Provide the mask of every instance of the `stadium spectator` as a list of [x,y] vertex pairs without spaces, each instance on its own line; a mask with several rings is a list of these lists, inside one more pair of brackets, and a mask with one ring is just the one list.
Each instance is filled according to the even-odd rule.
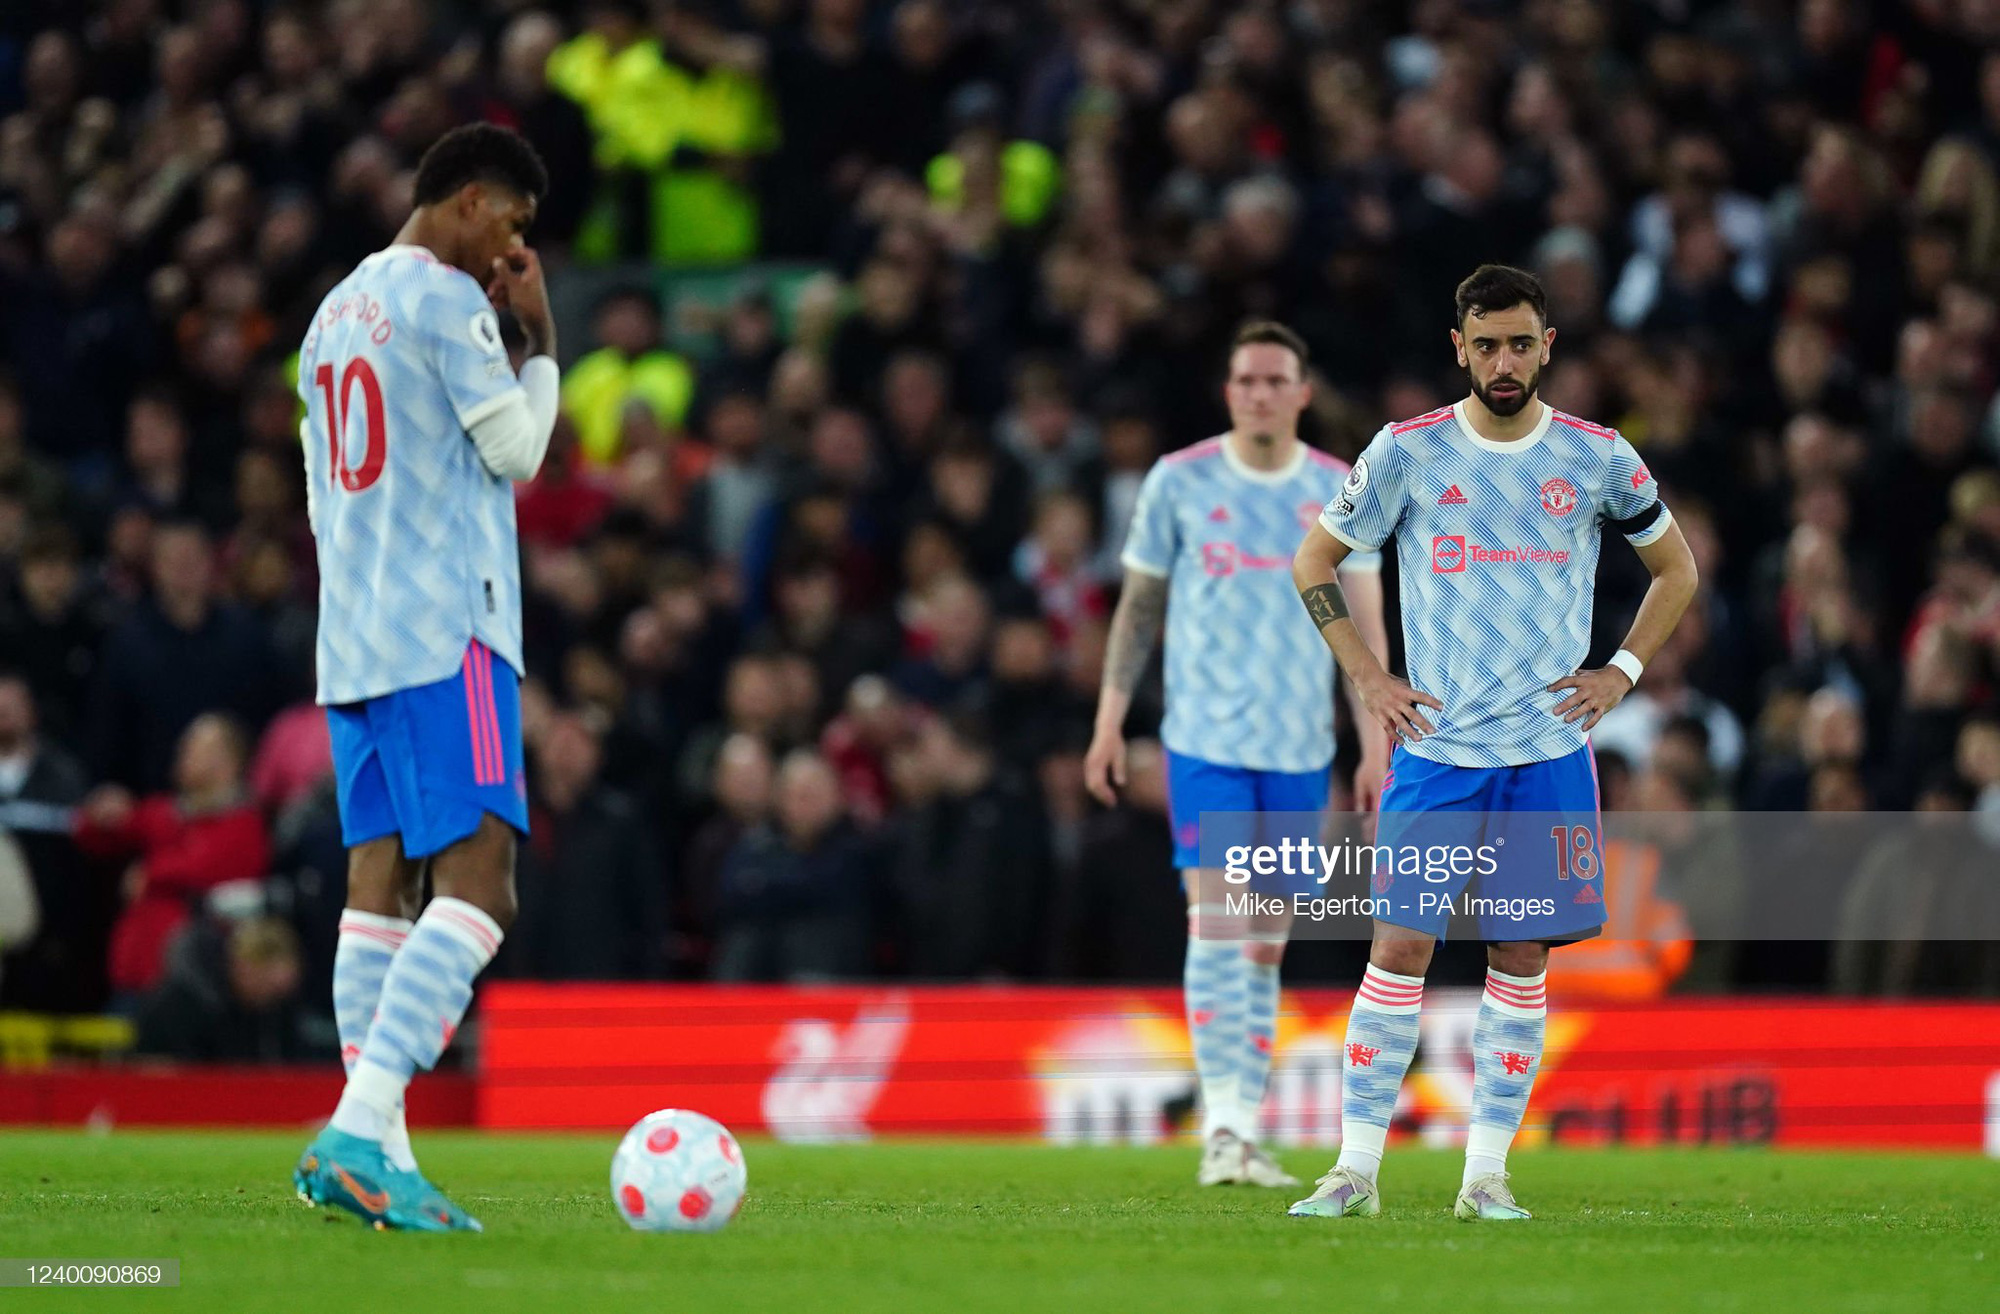
[[118,785],[102,786],[86,798],[77,811],[76,842],[91,857],[126,862],[122,886],[126,905],[111,933],[109,974],[114,996],[130,1000],[158,983],[171,942],[208,892],[230,881],[260,881],[268,872],[270,851],[265,824],[242,784],[247,751],[241,730],[224,716],[206,713],[194,719],[180,737],[172,774],[173,791],[137,799]]
[[1001,770],[993,751],[989,727],[978,718],[963,713],[931,720],[894,770],[908,809],[894,836],[890,865],[905,971],[921,980],[1025,978],[1045,973],[1050,949],[1043,933],[1052,892],[1045,821],[1026,783]]
[[39,932],[31,941],[22,936],[9,944],[0,998],[6,1006],[66,1013],[86,1011],[104,1002],[106,947],[116,905],[114,893],[85,867],[71,833],[73,809],[86,792],[86,775],[80,762],[41,736],[32,686],[18,674],[0,674],[0,832],[17,846],[38,915]]
[[516,878],[523,930],[508,940],[502,969],[510,974],[545,979],[640,979],[659,976],[667,948],[668,881],[635,799],[602,783],[603,748],[598,735],[581,715],[559,712],[536,735],[531,837],[521,850]]
[[562,386],[562,404],[577,428],[581,458],[592,467],[614,466],[623,454],[622,435],[626,422],[628,399],[639,398],[646,404],[641,414],[663,428],[676,429],[687,418],[696,376],[683,357],[662,349],[659,307],[654,297],[643,289],[631,288],[614,291],[599,301],[593,316],[591,337],[597,346],[567,369]]
[[1172,881],[1158,879],[1158,873],[1173,868],[1173,842],[1167,814],[1166,754],[1156,740],[1136,740],[1127,746],[1128,785],[1117,808],[1092,815],[1085,823],[1077,856],[1062,872],[1061,911],[1054,936],[1056,971],[1061,977],[1088,980],[1166,982],[1178,979],[1186,951],[1186,903]]
[[770,822],[748,830],[731,850],[721,870],[716,903],[716,943],[712,972],[716,980],[821,981],[861,976],[869,969],[873,923],[869,855],[845,814],[838,779],[826,760],[810,749],[797,749],[787,755],[777,773]]
[[4,831],[0,831],[0,989],[5,989],[5,964],[8,956],[32,948],[40,928],[39,904],[26,860],[19,847]]
[[550,187],[537,212],[536,242],[539,250],[565,252],[573,244],[596,189],[594,146],[588,121],[578,103],[549,85],[549,59],[562,41],[563,27],[550,13],[531,9],[514,17],[500,37],[491,89],[483,117],[519,131],[534,146],[548,170]]
[[151,592],[106,639],[91,702],[91,744],[99,774],[128,787],[146,791],[166,784],[181,733],[203,712],[226,711],[255,728],[271,714],[280,689],[271,638],[245,610],[219,599],[214,552],[206,531],[191,522],[169,522],[154,531],[149,555]]
[[301,1063],[329,1060],[339,1051],[330,1016],[316,1017],[306,1008],[302,958],[296,933],[283,920],[258,916],[227,927],[203,922],[177,944],[165,977],[138,1007],[135,1049],[141,1054],[179,1060],[236,1063]]
[[16,581],[8,596],[0,597],[0,650],[36,695],[40,722],[51,732],[77,743],[87,722],[89,694],[101,655],[107,626],[105,600],[94,591],[79,557],[75,536],[64,526],[50,523],[29,532],[20,548]]
[[1860,861],[1841,907],[1831,984],[1839,993],[1889,996],[1991,994],[2000,989],[2000,947],[1989,941],[1961,939],[1967,928],[1991,926],[2000,911],[2000,889],[1990,877],[1995,852],[1989,845],[1969,844],[1962,828],[1950,824],[1973,800],[1964,784],[1947,773],[1929,781],[1916,798],[1914,825],[1878,839]]
[[704,975],[713,942],[716,906],[724,866],[739,842],[753,829],[768,822],[772,809],[775,767],[770,749],[754,735],[737,733],[722,742],[715,768],[711,814],[693,830],[676,882],[670,926],[675,971],[689,975]]

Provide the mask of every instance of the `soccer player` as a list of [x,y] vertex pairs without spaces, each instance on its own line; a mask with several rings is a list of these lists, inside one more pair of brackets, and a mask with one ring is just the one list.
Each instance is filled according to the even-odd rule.
[[[425,1180],[410,1150],[402,1103],[413,1073],[434,1066],[469,1005],[474,979],[495,954],[514,914],[514,847],[528,825],[520,741],[521,611],[513,481],[533,478],[544,457],[559,403],[555,337],[538,257],[522,241],[548,185],[543,162],[518,134],[484,123],[448,132],[419,162],[412,214],[391,246],[364,259],[321,303],[298,358],[309,510],[321,570],[317,700],[327,706],[349,876],[335,959],[333,998],[348,1082],[329,1123],[302,1156],[293,1178],[304,1199],[345,1209],[380,1227],[478,1231],[479,1225]],[[511,308],[527,339],[528,357],[516,377],[494,311]],[[413,923],[426,864],[435,896]]]
[[[1317,812],[1327,807],[1334,746],[1332,661],[1298,609],[1286,572],[1301,533],[1340,487],[1349,467],[1297,438],[1298,418],[1311,399],[1304,341],[1282,325],[1265,322],[1243,326],[1232,347],[1225,390],[1232,430],[1159,460],[1143,482],[1124,549],[1125,583],[1112,624],[1095,727],[1085,764],[1088,787],[1107,806],[1127,779],[1123,726],[1134,692],[1165,622],[1166,715],[1161,734],[1169,753],[1169,811],[1191,921],[1184,975],[1185,1002],[1204,1110],[1204,1148],[1197,1179],[1201,1184],[1296,1185],[1257,1142],[1259,1113],[1272,1056],[1286,925],[1277,920],[1233,929],[1252,938],[1199,935],[1205,917],[1221,926],[1226,886],[1218,869],[1201,869],[1198,820],[1201,812]],[[1379,658],[1386,650],[1378,556],[1358,553],[1345,561],[1355,624]],[[1363,806],[1371,805],[1387,762],[1387,743],[1371,733],[1354,785]]]
[[[1504,1164],[1541,1060],[1549,947],[1596,934],[1604,920],[1596,780],[1587,731],[1628,693],[1675,626],[1697,588],[1696,565],[1646,466],[1618,432],[1553,410],[1535,395],[1554,340],[1542,287],[1530,273],[1488,264],[1458,285],[1453,343],[1471,393],[1453,406],[1381,429],[1298,550],[1292,573],[1302,600],[1374,722],[1397,741],[1382,796],[1377,845],[1393,847],[1425,824],[1481,827],[1499,860],[1480,888],[1485,900],[1523,900],[1480,918],[1490,966],[1472,1040],[1475,1072],[1466,1162],[1454,1213],[1466,1221],[1527,1219],[1512,1197]],[[1370,960],[1345,1033],[1341,1154],[1312,1196],[1291,1206],[1294,1216],[1374,1215],[1381,1205],[1376,1179],[1399,1088],[1417,1043],[1423,978],[1451,910],[1421,895],[1461,891],[1388,871],[1378,861],[1373,887],[1390,907],[1375,923]],[[1396,537],[1410,684],[1388,674],[1355,625],[1336,571],[1352,552],[1374,551]],[[1603,669],[1581,670],[1591,631],[1595,571],[1605,525],[1634,545],[1653,579],[1622,648]],[[1533,812],[1533,823],[1508,829],[1508,815]]]

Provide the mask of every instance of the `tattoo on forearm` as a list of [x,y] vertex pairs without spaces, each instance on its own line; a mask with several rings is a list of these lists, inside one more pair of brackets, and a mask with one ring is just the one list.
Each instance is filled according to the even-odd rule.
[[1123,593],[1113,618],[1104,663],[1103,687],[1130,694],[1143,675],[1162,627],[1167,604],[1168,584],[1164,578],[1132,574],[1127,577]]
[[1300,595],[1315,626],[1322,629],[1333,622],[1349,616],[1349,607],[1340,586],[1336,581],[1312,586],[1302,591]]

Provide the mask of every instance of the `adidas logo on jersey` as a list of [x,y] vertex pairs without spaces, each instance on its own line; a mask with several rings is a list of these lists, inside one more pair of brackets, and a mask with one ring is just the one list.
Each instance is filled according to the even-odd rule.
[[1226,507],[1217,506],[1208,515],[1208,520],[1217,523],[1227,523],[1231,518]]
[[1460,490],[1457,485],[1453,483],[1440,498],[1437,504],[1441,506],[1452,505],[1465,505],[1469,500]]
[[1579,889],[1573,899],[1573,903],[1582,905],[1602,903],[1602,899],[1594,885],[1586,884]]

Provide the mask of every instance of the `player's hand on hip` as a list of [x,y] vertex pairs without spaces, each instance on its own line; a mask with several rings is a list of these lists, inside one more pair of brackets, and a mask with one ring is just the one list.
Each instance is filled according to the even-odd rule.
[[1127,782],[1127,747],[1123,734],[1101,731],[1094,734],[1085,756],[1084,765],[1086,787],[1094,798],[1108,807],[1117,805],[1117,788],[1123,788]]
[[496,309],[512,309],[528,339],[530,354],[552,354],[554,350],[554,333],[543,272],[538,256],[532,248],[523,246],[494,261],[492,274],[487,285],[487,295]]
[[1549,692],[1572,691],[1553,710],[1553,714],[1561,716],[1566,723],[1582,722],[1583,731],[1589,732],[1604,714],[1616,706],[1633,687],[1631,680],[1618,667],[1607,667],[1582,671],[1554,682],[1547,687]]
[[1379,725],[1398,743],[1416,743],[1435,732],[1435,725],[1424,715],[1423,708],[1442,710],[1444,705],[1437,697],[1413,687],[1408,682],[1383,672],[1374,678],[1359,684],[1359,693],[1363,704]]

